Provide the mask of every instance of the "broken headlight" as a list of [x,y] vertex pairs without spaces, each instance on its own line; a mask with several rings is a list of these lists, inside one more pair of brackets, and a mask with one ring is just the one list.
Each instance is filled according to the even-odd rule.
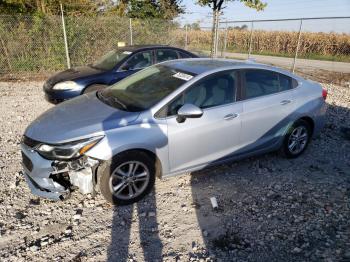
[[80,157],[86,152],[98,143],[104,136],[95,137],[62,144],[51,145],[49,144],[40,144],[35,150],[46,159],[55,160],[68,160]]

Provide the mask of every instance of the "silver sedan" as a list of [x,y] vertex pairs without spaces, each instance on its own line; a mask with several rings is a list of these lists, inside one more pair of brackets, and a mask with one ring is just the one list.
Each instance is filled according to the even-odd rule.
[[64,199],[72,189],[78,188],[82,193],[92,193],[99,189],[108,201],[120,205],[133,203],[144,197],[154,186],[155,178],[176,175],[201,169],[208,166],[267,152],[279,150],[285,157],[292,158],[299,156],[304,152],[312,136],[316,136],[324,125],[327,93],[319,84],[274,67],[250,62],[212,59],[187,59],[166,62],[147,68],[102,91],[91,93],[63,103],[47,111],[38,118],[26,129],[21,146],[23,158],[24,175],[33,193],[40,196],[55,199]]

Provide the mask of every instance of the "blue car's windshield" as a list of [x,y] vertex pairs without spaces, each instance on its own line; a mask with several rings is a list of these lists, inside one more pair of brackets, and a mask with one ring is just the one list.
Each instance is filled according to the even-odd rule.
[[163,65],[155,65],[147,68],[130,76],[108,88],[103,90],[98,93],[98,97],[104,102],[117,108],[127,111],[142,111],[148,109],[157,103],[193,77],[194,74],[185,72]]
[[126,57],[130,55],[133,52],[128,51],[118,50],[114,50],[110,51],[103,56],[92,64],[92,67],[99,69],[109,71],[107,70],[112,70],[116,65],[118,63]]

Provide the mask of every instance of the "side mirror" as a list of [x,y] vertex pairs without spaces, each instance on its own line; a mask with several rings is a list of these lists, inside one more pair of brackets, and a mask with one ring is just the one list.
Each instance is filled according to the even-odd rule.
[[177,117],[177,121],[180,123],[184,122],[186,119],[187,118],[200,118],[203,114],[203,110],[198,107],[192,104],[185,104],[178,110]]

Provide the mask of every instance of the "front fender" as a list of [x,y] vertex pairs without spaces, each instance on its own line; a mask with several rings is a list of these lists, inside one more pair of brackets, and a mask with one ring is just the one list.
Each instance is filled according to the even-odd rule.
[[120,153],[128,150],[141,149],[153,152],[158,158],[161,163],[164,174],[167,173],[169,169],[168,160],[168,149],[167,126],[165,122],[161,124],[142,123],[119,128],[105,132],[105,137],[94,147],[85,154],[88,156],[101,160],[106,161],[110,160],[114,156]]

